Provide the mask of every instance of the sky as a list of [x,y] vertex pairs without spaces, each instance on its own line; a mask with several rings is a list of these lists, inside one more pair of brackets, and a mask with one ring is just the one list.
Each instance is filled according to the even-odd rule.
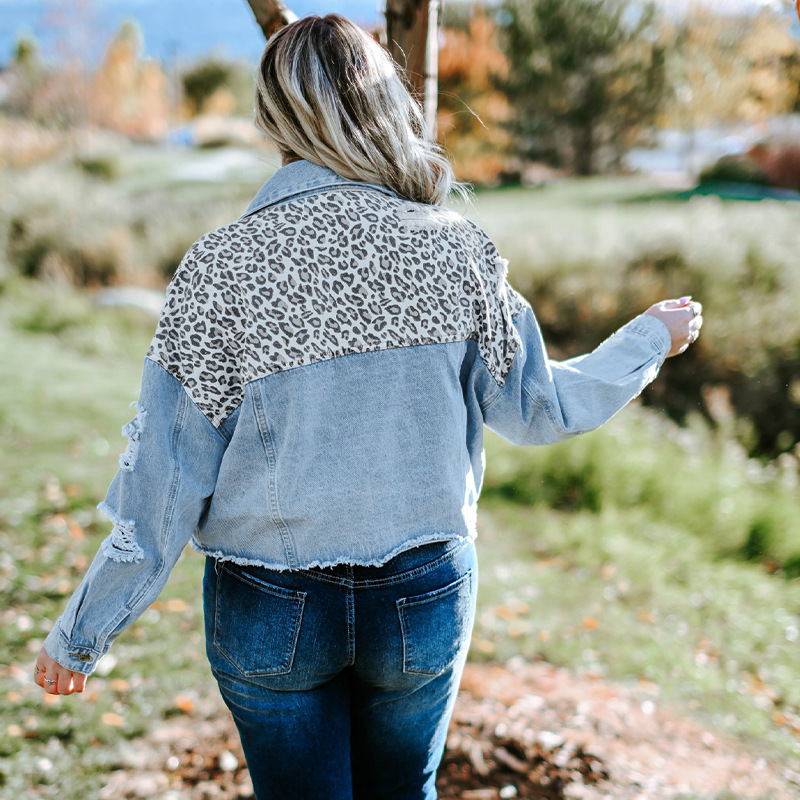
[[[33,34],[40,43],[42,55],[48,60],[58,60],[56,49],[77,32],[86,39],[86,30],[91,31],[91,41],[80,44],[90,52],[85,54],[91,60],[98,59],[109,36],[125,21],[135,17],[144,34],[144,55],[166,61],[197,58],[209,53],[222,57],[257,58],[263,48],[263,40],[246,0],[0,0],[0,66],[9,59],[19,36],[24,33]],[[298,15],[331,11],[343,13],[363,24],[374,24],[380,17],[383,0],[289,0],[289,4]],[[701,0],[718,10],[731,12],[780,7],[780,0]],[[655,0],[666,9],[679,14],[692,0]],[[467,2],[471,0],[448,0],[448,2]],[[55,21],[60,14],[61,22]]]

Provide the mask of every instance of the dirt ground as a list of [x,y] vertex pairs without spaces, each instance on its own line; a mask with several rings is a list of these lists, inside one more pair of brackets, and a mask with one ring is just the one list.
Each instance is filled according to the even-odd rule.
[[[727,791],[726,798],[800,799],[800,773],[749,755],[738,742],[725,739],[661,706],[648,686],[631,688],[597,680],[580,679],[566,670],[543,663],[512,662],[505,665],[467,665],[437,783],[440,798],[467,800],[503,800],[514,798],[609,800],[660,800],[664,798],[714,798]],[[155,734],[131,744],[125,769],[112,773],[100,800],[147,798],[166,800],[229,800],[254,796],[232,720],[220,700],[182,698],[177,701],[182,714],[167,721]]]

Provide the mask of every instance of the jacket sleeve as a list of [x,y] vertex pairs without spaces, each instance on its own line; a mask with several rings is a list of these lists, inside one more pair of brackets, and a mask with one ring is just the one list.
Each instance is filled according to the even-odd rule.
[[477,228],[481,244],[475,259],[482,300],[475,308],[477,350],[479,356],[470,374],[471,390],[487,426],[514,444],[548,444],[595,429],[607,421],[645,388],[656,376],[671,347],[671,337],[665,324],[653,316],[642,314],[618,330],[591,353],[561,362],[549,358],[538,323],[530,306],[507,282],[508,261],[500,257],[494,243]]
[[136,417],[123,428],[130,441],[100,508],[114,525],[64,611],[45,640],[45,649],[54,660],[72,671],[90,674],[117,635],[132,624],[159,594],[184,547],[195,530],[203,510],[214,489],[218,467],[225,449],[225,438],[199,410],[178,381],[157,363],[146,357]]
[[195,531],[216,484],[219,467],[237,416],[232,413],[219,427],[212,423],[211,405],[204,411],[189,390],[191,376],[203,367],[189,340],[192,332],[213,324],[197,299],[206,297],[210,286],[215,280],[213,265],[204,265],[196,257],[197,245],[187,255],[169,287],[158,328],[144,365],[136,416],[122,429],[128,437],[128,447],[120,457],[120,467],[98,507],[114,526],[43,645],[51,658],[74,672],[89,674],[117,636],[134,621],[157,598],[182,550]]
[[640,315],[617,331],[591,353],[561,362],[549,359],[538,324],[530,307],[526,303],[512,321],[517,344],[513,362],[501,385],[485,366],[481,365],[474,386],[486,425],[514,444],[527,445],[548,444],[595,429],[607,421],[645,388],[656,377],[671,345],[669,332],[661,321],[649,315]]

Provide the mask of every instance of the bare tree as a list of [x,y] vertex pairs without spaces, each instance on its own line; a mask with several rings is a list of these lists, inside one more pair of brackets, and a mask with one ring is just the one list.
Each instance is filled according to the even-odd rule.
[[266,39],[270,38],[274,33],[282,27],[298,19],[297,15],[292,12],[281,0],[247,0],[250,7]]

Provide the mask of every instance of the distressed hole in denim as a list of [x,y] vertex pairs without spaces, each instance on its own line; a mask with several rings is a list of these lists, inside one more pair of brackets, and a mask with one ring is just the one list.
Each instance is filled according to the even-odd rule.
[[97,507],[114,523],[111,534],[102,544],[101,551],[106,557],[114,561],[128,563],[141,561],[144,556],[143,551],[135,540],[135,521],[123,520],[104,502]]
[[124,470],[128,471],[132,471],[137,458],[140,438],[144,427],[144,421],[147,412],[141,409],[136,416],[121,429],[122,435],[128,436],[128,444],[126,450],[120,455],[119,460],[120,467]]
[[411,232],[429,228],[436,223],[432,209],[428,207],[408,206],[398,213],[401,230]]

